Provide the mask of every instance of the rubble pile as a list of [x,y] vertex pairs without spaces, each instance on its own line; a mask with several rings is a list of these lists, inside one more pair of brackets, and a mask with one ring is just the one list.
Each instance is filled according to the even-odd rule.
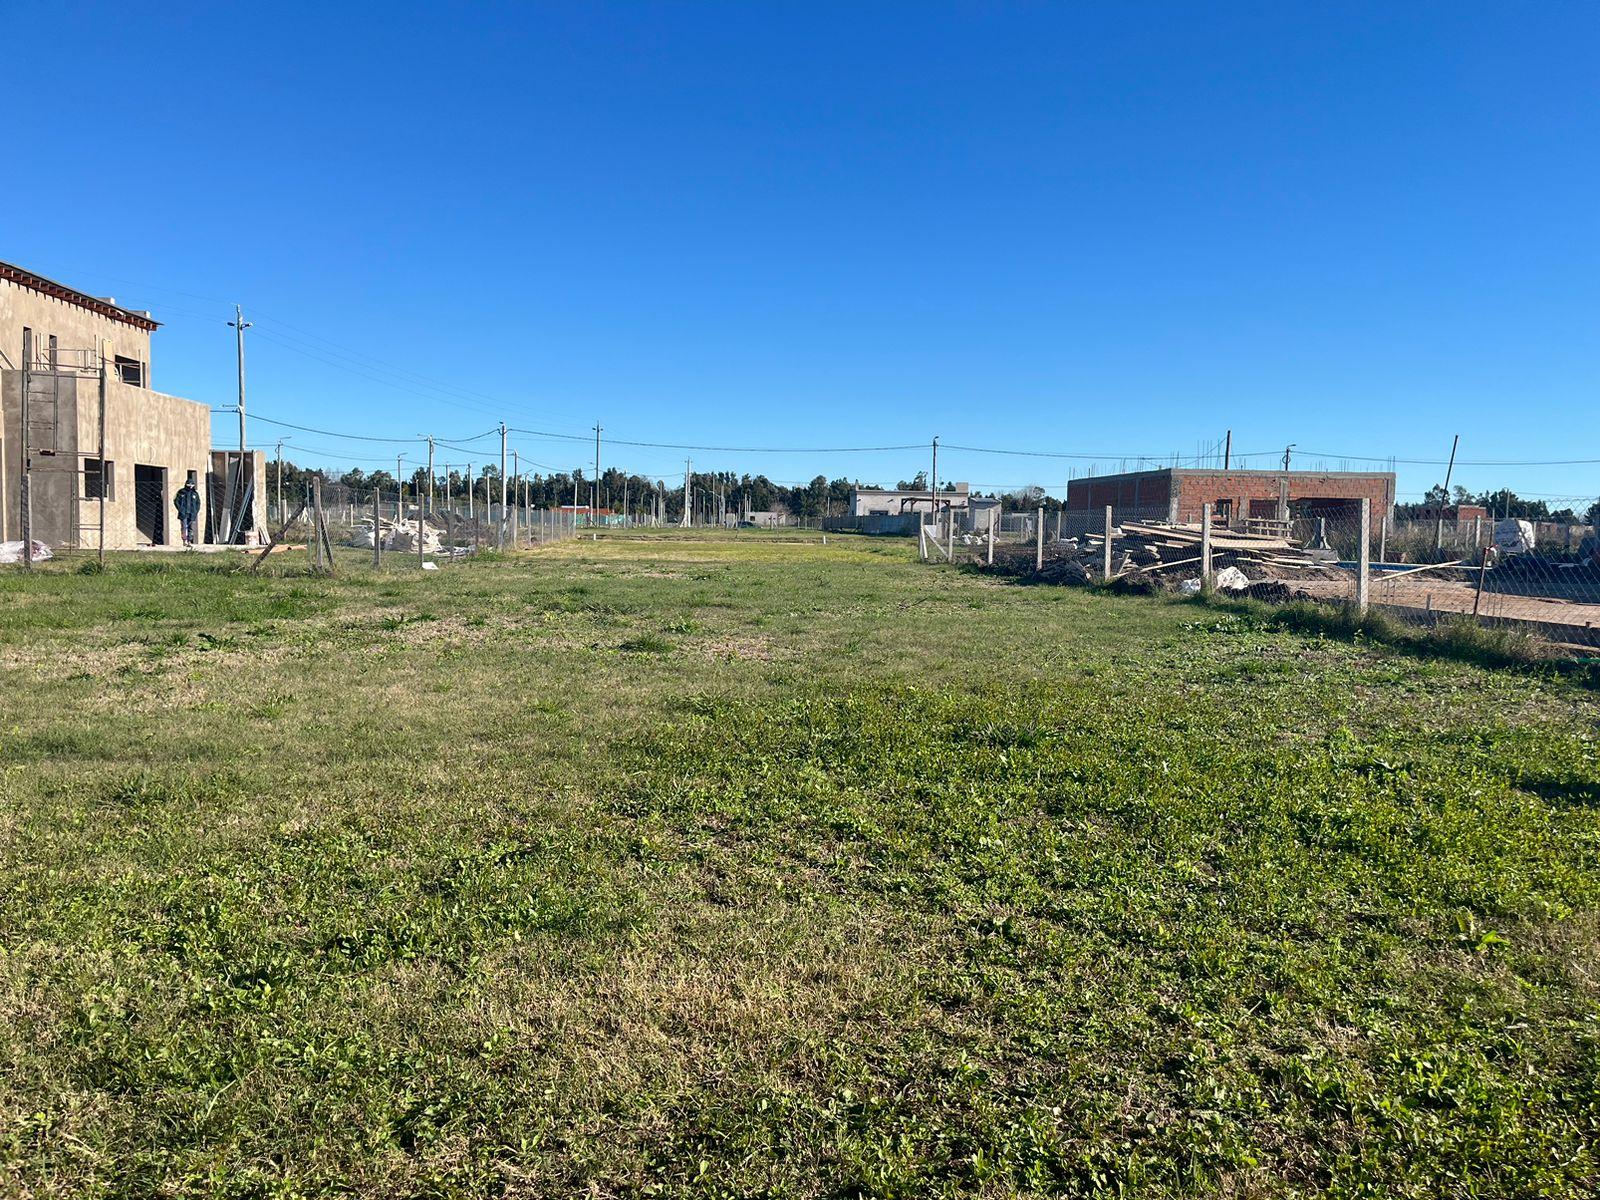
[[[1283,536],[1216,527],[1212,534],[1212,566],[1218,590],[1280,601],[1305,594],[1292,585],[1299,579],[1340,578],[1348,573],[1329,562],[1333,556],[1320,547],[1299,547]],[[1137,588],[1199,590],[1201,532],[1200,526],[1130,521],[1113,530],[1112,582]],[[1034,577],[1043,582],[1077,585],[1100,581],[1104,568],[1104,537],[1093,534],[1046,544],[1046,563]],[[1014,552],[1004,566],[997,560],[996,569],[1016,570],[1024,566],[1032,576],[1033,556],[1031,546],[1024,557]]]
[[[351,535],[345,544],[359,548],[372,549],[376,538],[381,538],[381,546],[386,551],[416,554],[419,521],[380,519],[374,532],[374,521],[368,517]],[[445,554],[442,529],[426,521],[421,521],[422,550],[424,554]]]

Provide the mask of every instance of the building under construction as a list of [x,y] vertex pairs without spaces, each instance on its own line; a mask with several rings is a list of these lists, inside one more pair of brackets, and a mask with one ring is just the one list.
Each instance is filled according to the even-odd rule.
[[1066,512],[1086,528],[1098,528],[1099,515],[1111,506],[1114,520],[1149,520],[1198,524],[1205,505],[1211,505],[1214,518],[1222,524],[1241,528],[1253,521],[1286,522],[1299,518],[1324,518],[1341,523],[1353,523],[1362,498],[1370,501],[1370,522],[1375,530],[1392,511],[1395,500],[1395,475],[1391,472],[1348,472],[1165,468],[1070,480]]
[[192,473],[202,498],[201,539],[208,543],[254,542],[265,528],[264,463],[262,454],[213,449],[209,406],[152,390],[151,334],[160,326],[149,313],[120,308],[113,299],[86,294],[11,264],[0,264],[0,542],[22,539],[25,509],[32,540],[56,549],[126,549],[182,545],[173,499]]

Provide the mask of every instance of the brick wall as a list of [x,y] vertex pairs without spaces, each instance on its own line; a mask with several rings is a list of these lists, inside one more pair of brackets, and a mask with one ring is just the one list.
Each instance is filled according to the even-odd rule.
[[1276,516],[1285,478],[1290,511],[1312,509],[1311,515],[1353,516],[1360,498],[1370,499],[1372,528],[1377,528],[1394,503],[1393,473],[1299,472],[1196,470],[1179,468],[1083,478],[1069,481],[1067,511],[1092,527],[1107,505],[1114,509],[1114,520],[1153,519],[1199,524],[1204,505],[1226,503],[1228,519],[1237,522],[1248,516]]
[[1276,509],[1287,479],[1287,497],[1292,511],[1310,509],[1310,515],[1342,516],[1347,513],[1353,516],[1360,498],[1371,500],[1371,526],[1375,531],[1394,502],[1394,475],[1390,473],[1307,472],[1203,471],[1176,471],[1178,497],[1174,515],[1176,521],[1199,523],[1204,505],[1227,503],[1234,520]]
[[1151,519],[1167,519],[1172,497],[1172,471],[1164,469],[1160,470],[1069,480],[1067,506],[1068,511],[1099,513],[1109,504],[1120,514],[1141,515]]

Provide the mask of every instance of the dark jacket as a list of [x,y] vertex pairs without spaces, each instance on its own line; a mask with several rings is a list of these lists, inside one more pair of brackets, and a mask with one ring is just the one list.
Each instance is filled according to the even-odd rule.
[[198,515],[200,508],[200,499],[198,491],[194,485],[186,484],[176,495],[174,502],[178,515],[183,519],[192,519]]

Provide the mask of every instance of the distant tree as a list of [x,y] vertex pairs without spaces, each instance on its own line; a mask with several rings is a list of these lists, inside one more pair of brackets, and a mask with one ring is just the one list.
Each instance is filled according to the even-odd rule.
[[1472,502],[1486,508],[1492,517],[1522,519],[1536,521],[1546,521],[1552,518],[1546,501],[1521,498],[1509,489],[1500,489],[1495,491],[1482,493],[1472,497]]
[[1600,499],[1598,499],[1588,507],[1584,514],[1583,519],[1586,524],[1595,525],[1600,525]]
[[750,511],[764,512],[773,510],[778,501],[778,488],[764,474],[753,477],[746,476],[741,479],[738,493],[741,504],[747,500]]
[[919,491],[928,489],[928,473],[925,469],[917,473],[911,481],[900,480],[896,486],[897,490],[906,491]]

